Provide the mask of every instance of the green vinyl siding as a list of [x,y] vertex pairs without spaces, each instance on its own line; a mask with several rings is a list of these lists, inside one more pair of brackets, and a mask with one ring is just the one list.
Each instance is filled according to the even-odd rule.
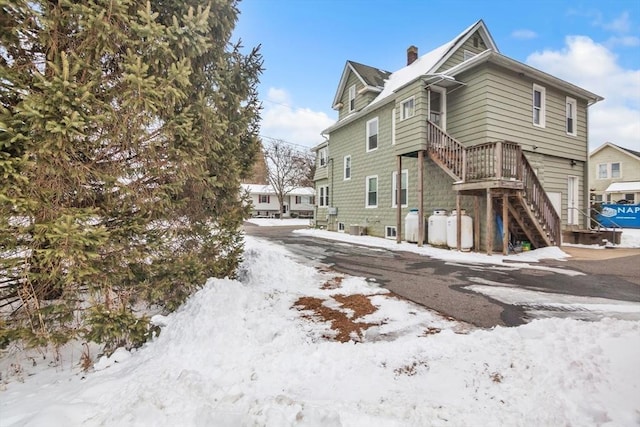
[[459,80],[465,82],[465,86],[450,92],[447,96],[447,132],[463,144],[467,146],[488,142],[487,111],[487,82],[482,73],[469,73],[459,77]]
[[[403,88],[397,92],[395,105],[396,111],[396,138],[395,153],[399,154],[410,153],[426,149],[426,119],[428,116],[428,111],[427,92],[424,88],[424,84],[420,79]],[[415,113],[413,117],[402,120],[400,120],[400,114],[402,107],[402,102],[411,97],[414,97],[414,103]]]
[[[577,136],[571,136],[566,134],[566,98],[569,94],[519,75],[493,66],[484,67],[484,75],[487,81],[487,120],[488,132],[487,136],[489,140],[508,140],[521,144],[525,150],[535,147],[537,152],[553,156],[571,158],[585,162],[588,156],[587,147],[587,105],[585,100],[577,99],[577,108],[576,116]],[[532,125],[532,90],[534,82],[546,88],[545,128]]]
[[[350,225],[359,225],[367,227],[367,234],[384,237],[385,226],[396,226],[396,208],[392,208],[393,189],[392,185],[393,173],[396,169],[396,158],[391,137],[391,113],[396,104],[390,103],[359,118],[350,124],[331,133],[330,137],[331,157],[335,163],[332,182],[333,192],[333,206],[337,208],[338,214],[331,220],[336,223],[344,222],[348,233]],[[417,197],[415,192],[417,176],[416,159],[404,158],[402,168],[409,171],[408,208],[403,208],[403,217],[407,214],[410,207],[415,207]],[[378,149],[366,153],[366,122],[378,116]],[[378,176],[378,195],[377,208],[365,208],[366,198],[366,176]],[[346,181],[342,180],[342,159],[347,155],[351,155],[351,179]]]
[[343,105],[339,110],[339,120],[342,120],[345,116],[349,115],[349,88],[354,85],[356,86],[355,107],[354,112],[359,111],[368,105],[380,92],[370,91],[362,93],[358,92],[365,87],[363,83],[354,72],[350,72],[343,92],[340,101]]
[[[447,70],[463,62],[464,60],[464,51],[466,50],[471,52],[475,54],[479,54],[487,49],[487,47],[479,33],[480,32],[476,32],[468,38],[462,46],[461,46],[438,68],[437,72],[442,72]],[[476,48],[474,45],[474,38],[477,38],[478,42],[478,46]]]

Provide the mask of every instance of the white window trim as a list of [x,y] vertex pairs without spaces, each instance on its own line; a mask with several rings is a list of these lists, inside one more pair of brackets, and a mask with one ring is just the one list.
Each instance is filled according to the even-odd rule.
[[[596,178],[597,180],[601,180],[608,179],[609,177],[609,167],[607,163],[601,163],[596,165]],[[605,166],[605,175],[604,177],[600,177],[600,170],[603,165]]]
[[[392,192],[391,190],[392,198],[392,209],[397,207],[396,195],[397,175],[397,171],[392,172]],[[407,186],[406,190],[407,194],[407,198],[406,203],[400,206],[404,208],[408,207],[409,200],[409,177],[407,169],[403,169],[401,173],[406,176],[406,180]]]
[[[350,180],[352,175],[352,170],[351,155],[346,155],[345,157],[344,155],[343,172],[343,180],[346,181]],[[349,162],[349,175],[347,178],[347,159]]]
[[[371,152],[377,150],[380,145],[380,136],[379,138],[380,133],[378,117],[376,117],[366,122],[366,142],[365,140],[366,148],[366,152]],[[370,133],[370,123],[373,123],[371,122],[376,122],[377,136],[377,140],[376,147],[370,149],[369,145]]]
[[345,223],[343,222],[338,222],[338,232],[343,233],[345,233]]
[[[385,238],[388,239],[396,239],[397,235],[397,230],[396,226],[385,226]],[[393,230],[395,234],[391,235],[390,236],[390,231]]]
[[[447,122],[447,93],[446,89],[436,86],[431,86],[430,89],[431,92],[438,92],[440,95],[441,109],[442,110],[438,112],[440,116],[440,127],[444,130],[446,130]],[[431,100],[429,99],[428,101],[429,119],[431,119]]]
[[396,140],[396,109],[395,107],[392,111],[391,124],[391,144],[395,146]]
[[[622,169],[622,162],[618,162],[613,162],[609,163],[609,177],[612,179],[619,179],[623,178]],[[614,164],[618,164],[619,166],[618,171],[619,169],[619,176],[614,177],[613,174],[613,170],[612,165]]]
[[326,147],[319,150],[318,159],[319,157],[319,167],[326,167],[328,162],[327,161],[327,151]]
[[[532,124],[537,127],[544,128],[546,127],[546,88],[534,83],[532,90]],[[540,123],[535,123],[535,108],[536,110],[535,101],[535,93],[536,91],[541,93],[540,102]]]
[[329,205],[329,197],[328,190],[329,192],[329,187],[328,185],[318,186],[318,195],[317,193],[318,205],[320,207],[328,207]]
[[[566,97],[566,106],[565,106],[567,110],[565,116],[565,128],[567,135],[573,136],[577,136],[577,102],[574,98]],[[567,108],[570,104],[572,107],[573,115],[574,116],[570,118],[573,120],[573,131],[571,132],[567,131],[569,116],[569,112]]]
[[[365,179],[365,208],[377,208],[379,199],[380,188],[379,184],[378,175],[370,175],[372,176],[367,176]],[[369,183],[370,179],[372,179],[375,178],[376,180],[376,204],[374,205],[369,205]]]
[[[355,109],[356,86],[356,85],[353,85],[349,87],[348,92],[348,106],[347,108],[349,113],[354,111]],[[353,102],[353,106],[352,108],[352,104]]]
[[[415,116],[415,96],[411,96],[400,103],[400,120],[402,121],[411,118]],[[410,102],[414,103],[413,104],[413,108],[411,110],[411,114],[405,116],[405,110],[404,105]]]

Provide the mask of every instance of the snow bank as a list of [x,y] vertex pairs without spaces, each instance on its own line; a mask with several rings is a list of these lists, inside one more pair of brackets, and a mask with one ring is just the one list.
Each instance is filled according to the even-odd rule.
[[[0,426],[275,426],[424,426],[478,425],[487,426],[572,425],[632,426],[640,423],[640,369],[640,323],[608,319],[598,322],[551,319],[539,320],[520,327],[469,331],[467,326],[454,323],[410,303],[386,295],[386,291],[359,278],[343,277],[296,263],[283,248],[250,237],[239,280],[211,280],[178,311],[157,321],[165,325],[159,337],[135,353],[98,366],[105,368],[82,377],[67,370],[57,373],[48,384],[29,377],[24,383],[10,382],[0,394]],[[366,294],[379,309],[361,320],[381,324],[368,329],[359,342],[341,343],[324,338],[330,330],[328,324],[313,321],[291,306],[303,295],[329,300],[337,294]]]

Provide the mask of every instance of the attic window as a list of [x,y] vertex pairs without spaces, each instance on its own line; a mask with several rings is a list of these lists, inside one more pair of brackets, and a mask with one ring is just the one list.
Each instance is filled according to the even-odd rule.
[[478,48],[479,42],[477,37],[474,37],[473,40],[473,46],[476,48]]
[[354,111],[355,107],[356,87],[357,86],[353,85],[349,88],[348,99],[348,111],[349,113],[353,111]]

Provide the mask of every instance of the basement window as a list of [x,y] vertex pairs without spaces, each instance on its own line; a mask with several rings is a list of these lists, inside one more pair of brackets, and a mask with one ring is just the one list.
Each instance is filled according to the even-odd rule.
[[396,239],[397,235],[397,230],[395,226],[386,226],[385,229],[385,238],[390,239]]

